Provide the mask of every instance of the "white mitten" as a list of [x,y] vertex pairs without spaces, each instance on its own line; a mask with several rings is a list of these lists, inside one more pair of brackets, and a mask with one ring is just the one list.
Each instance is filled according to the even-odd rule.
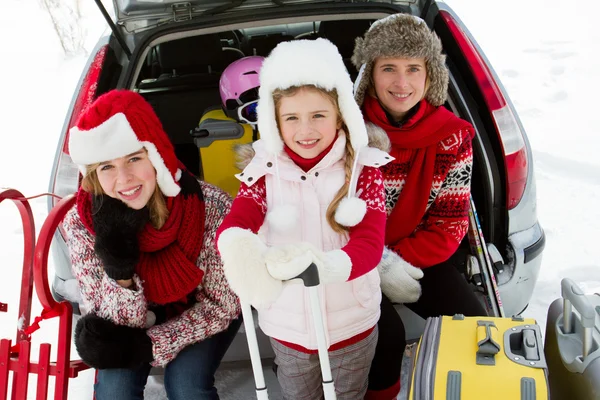
[[377,267],[380,275],[382,292],[394,303],[412,303],[417,301],[421,294],[421,287],[417,279],[423,278],[423,271],[413,266],[393,251],[385,247],[381,260]]
[[265,261],[265,255],[268,248],[257,235],[248,230],[237,228],[229,228],[222,232],[217,242],[217,246],[222,258],[225,276],[230,286],[240,299],[258,308],[267,306],[276,300],[281,293],[283,284],[280,279],[276,279],[269,274]]
[[318,269],[320,282],[324,284],[338,282],[344,282],[348,280],[352,268],[352,264],[348,255],[343,250],[334,250],[326,252],[322,252],[312,245],[305,242],[285,245],[271,247],[267,252],[266,259],[267,267],[271,276],[277,279],[286,280],[294,278],[304,271],[311,263],[315,263]]

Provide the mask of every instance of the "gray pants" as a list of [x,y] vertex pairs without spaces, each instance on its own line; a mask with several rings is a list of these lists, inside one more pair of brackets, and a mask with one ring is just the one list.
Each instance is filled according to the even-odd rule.
[[[286,400],[318,400],[323,398],[322,377],[318,354],[310,354],[297,351],[286,346],[271,338],[271,344],[275,353],[275,362],[278,366],[277,377],[282,389],[282,394]],[[374,330],[365,338],[360,341],[335,351],[329,352],[329,356],[336,393],[338,400],[363,400],[367,389],[369,370],[374,356],[378,335],[377,325]]]

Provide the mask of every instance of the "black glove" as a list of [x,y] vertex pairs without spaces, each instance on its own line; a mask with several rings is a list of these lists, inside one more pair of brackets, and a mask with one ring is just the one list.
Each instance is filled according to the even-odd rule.
[[78,321],[75,330],[75,345],[78,353],[83,361],[90,366],[97,369],[123,368],[130,369],[135,368],[144,363],[148,363],[153,360],[152,343],[145,329],[117,325],[110,321],[89,313]]
[[103,264],[106,275],[116,280],[132,279],[140,255],[139,246],[137,235],[149,220],[149,211],[147,206],[140,210],[134,210],[121,201],[106,195],[93,196],[92,214],[93,226],[96,236],[94,249]]

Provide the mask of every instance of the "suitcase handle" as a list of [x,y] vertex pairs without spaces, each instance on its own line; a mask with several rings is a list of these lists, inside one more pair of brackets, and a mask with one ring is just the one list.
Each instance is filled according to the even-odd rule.
[[574,281],[568,278],[564,278],[561,282],[561,289],[563,300],[563,312],[564,334],[574,333],[572,306],[580,313],[582,325],[584,329],[583,334],[583,350],[582,355],[584,359],[588,356],[591,349],[593,340],[592,333],[595,323],[595,309],[585,294]]
[[500,350],[500,346],[498,337],[499,333],[497,328],[493,321],[477,320],[476,337],[478,349],[476,355],[476,362],[480,365],[495,365],[495,356]]

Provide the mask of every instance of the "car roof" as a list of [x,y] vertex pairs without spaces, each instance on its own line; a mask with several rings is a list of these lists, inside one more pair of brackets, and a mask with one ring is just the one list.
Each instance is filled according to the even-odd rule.
[[[239,11],[281,7],[290,5],[338,3],[351,2],[351,0],[342,1],[338,0],[190,0],[186,1],[176,0],[112,0],[115,12],[115,24],[124,27],[126,31],[131,32],[166,24],[187,20],[200,15],[212,15],[235,10]],[[408,5],[413,4],[415,0],[373,0],[370,2],[400,5]]]

